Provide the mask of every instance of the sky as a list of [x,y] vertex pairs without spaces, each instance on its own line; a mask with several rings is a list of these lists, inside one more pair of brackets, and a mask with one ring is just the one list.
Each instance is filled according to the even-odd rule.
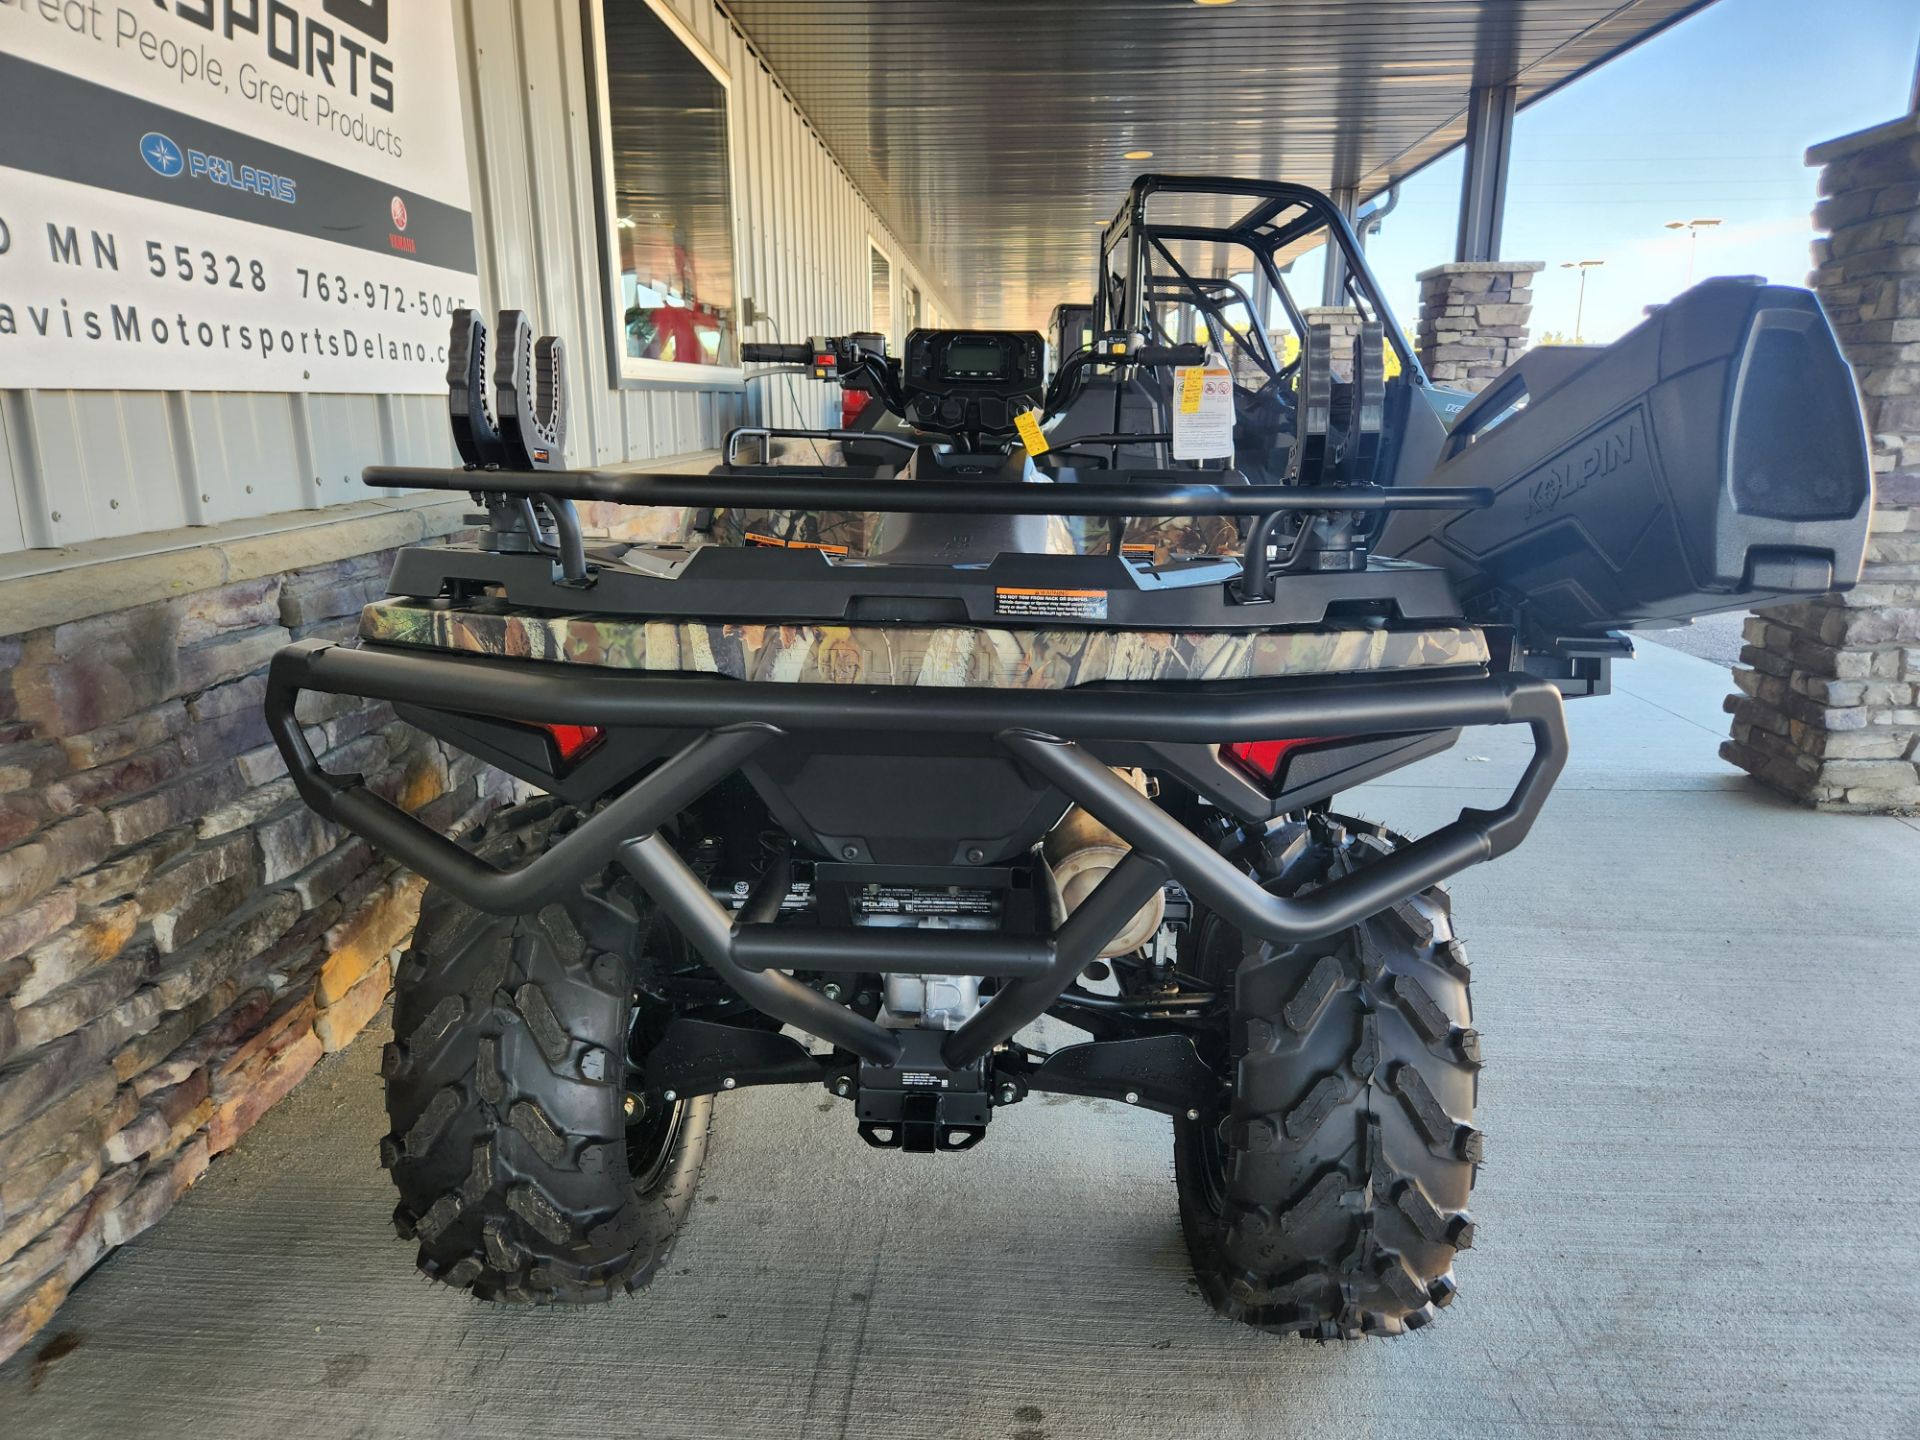
[[[1566,261],[1597,259],[1606,263],[1588,272],[1580,335],[1588,342],[1610,342],[1641,319],[1644,305],[1665,301],[1687,286],[1688,236],[1663,228],[1666,221],[1718,217],[1722,226],[1699,232],[1694,275],[1757,274],[1779,283],[1805,284],[1818,172],[1803,165],[1807,147],[1905,114],[1920,46],[1920,0],[1723,0],[1518,114],[1502,247],[1503,258],[1541,260],[1549,267],[1536,279],[1533,334],[1575,335],[1578,272],[1558,268]],[[1452,258],[1462,162],[1457,152],[1405,182],[1399,206],[1369,243],[1369,258],[1402,325],[1410,331],[1417,316],[1417,271]]]

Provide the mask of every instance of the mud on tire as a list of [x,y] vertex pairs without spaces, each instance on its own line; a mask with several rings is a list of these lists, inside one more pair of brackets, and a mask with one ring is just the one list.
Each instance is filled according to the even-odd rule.
[[[420,1270],[483,1299],[540,1302],[595,1302],[645,1285],[662,1262],[692,1199],[706,1149],[712,1099],[702,1096],[630,1123],[626,1112],[628,1036],[634,1013],[631,903],[597,880],[572,899],[527,916],[490,916],[430,887],[413,944],[396,973],[393,1040],[382,1056],[391,1131],[379,1148],[400,1195],[394,1222],[403,1238],[417,1239]],[[479,854],[498,865],[514,865],[543,850],[574,815],[542,800],[500,814],[482,837]]]
[[[1232,992],[1231,1022],[1213,1057],[1231,1095],[1214,1114],[1176,1122],[1175,1157],[1182,1223],[1197,1278],[1216,1310],[1261,1328],[1327,1339],[1398,1333],[1427,1324],[1454,1296],[1453,1256],[1472,1243],[1473,1225],[1466,1207],[1484,1142],[1472,1123],[1481,1050],[1471,1020],[1466,954],[1452,933],[1447,895],[1437,886],[1374,919],[1323,940],[1288,946],[1249,941],[1214,914],[1196,914],[1186,966]],[[1271,889],[1296,894],[1392,853],[1400,838],[1360,822],[1317,816],[1271,835],[1259,867]]]

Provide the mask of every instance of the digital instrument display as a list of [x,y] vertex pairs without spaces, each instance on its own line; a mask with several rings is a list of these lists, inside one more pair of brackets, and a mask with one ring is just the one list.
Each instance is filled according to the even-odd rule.
[[1045,390],[1046,343],[1038,333],[1013,331],[967,331],[923,328],[909,332],[902,370],[902,384],[908,398],[906,417],[912,424],[946,432],[1012,433],[1015,417],[1037,406]]
[[1000,345],[989,343],[954,343],[947,348],[945,359],[949,374],[964,375],[997,376],[1005,365],[1005,351]]

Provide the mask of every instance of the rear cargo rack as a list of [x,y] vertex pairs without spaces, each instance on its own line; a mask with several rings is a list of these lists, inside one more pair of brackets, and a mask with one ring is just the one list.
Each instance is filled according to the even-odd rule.
[[[708,474],[580,469],[525,471],[481,468],[368,467],[363,477],[368,486],[494,493],[547,504],[564,541],[574,538],[563,564],[570,583],[592,584],[568,502],[582,500],[640,507],[727,507],[809,511],[830,510],[901,514],[976,514],[1107,517],[1110,521],[1144,517],[1252,516],[1235,589],[1244,604],[1268,601],[1275,571],[1267,552],[1286,514],[1382,514],[1398,510],[1457,511],[1487,508],[1495,501],[1488,487],[1254,486],[1237,470],[1198,472],[1163,469],[1095,470],[1089,474],[1127,474],[1127,481],[1080,480],[1078,469],[1054,471],[1050,483],[851,477],[843,467],[724,466]],[[727,452],[732,455],[738,435],[786,434],[836,439],[846,432],[769,431],[753,428],[728,435]],[[1293,565],[1308,533],[1303,529],[1277,565],[1282,572]],[[1224,483],[1195,481],[1195,473],[1218,475]]]
[[[1128,518],[1147,516],[1263,516],[1285,512],[1314,512],[1475,509],[1491,506],[1495,493],[1488,487],[1256,486],[1239,471],[1126,470],[1127,482],[1081,481],[1077,469],[1054,471],[1053,483],[948,481],[925,479],[888,479],[851,475],[844,468],[800,466],[726,466],[710,473],[642,472],[599,469],[521,470],[378,466],[363,471],[364,483],[374,487],[462,491],[602,502],[641,507],[723,507],[866,511],[880,513],[1065,515]],[[1199,483],[1192,476],[1220,475],[1225,483]],[[1111,477],[1112,469],[1088,472]]]

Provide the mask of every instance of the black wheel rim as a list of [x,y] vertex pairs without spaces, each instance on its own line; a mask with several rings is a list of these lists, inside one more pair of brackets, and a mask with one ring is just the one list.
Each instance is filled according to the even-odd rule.
[[642,1005],[632,1008],[629,1025],[628,1103],[632,1108],[626,1119],[625,1142],[629,1175],[637,1192],[646,1193],[657,1185],[670,1166],[677,1150],[689,1103],[684,1097],[669,1102],[649,1097],[639,1083],[644,1059],[658,1042],[671,1015],[664,1005]]
[[[1231,1073],[1230,1019],[1222,1021],[1221,1032],[1210,1037],[1208,1061],[1224,1079],[1217,1105],[1192,1124],[1199,1197],[1214,1216],[1222,1215],[1226,1209],[1228,1148],[1221,1139],[1220,1128],[1232,1099],[1224,1077]],[[1231,993],[1241,957],[1242,936],[1226,922],[1209,912],[1201,917],[1193,971],[1213,991]]]
[[1213,1216],[1220,1216],[1225,1212],[1227,1193],[1227,1149],[1219,1135],[1220,1114],[1214,1113],[1195,1123],[1199,1197]]
[[653,1105],[629,1119],[625,1135],[628,1169],[636,1190],[645,1193],[657,1184],[669,1166],[677,1147],[688,1103],[682,1098],[668,1104]]

